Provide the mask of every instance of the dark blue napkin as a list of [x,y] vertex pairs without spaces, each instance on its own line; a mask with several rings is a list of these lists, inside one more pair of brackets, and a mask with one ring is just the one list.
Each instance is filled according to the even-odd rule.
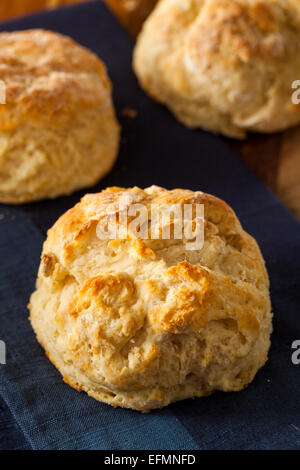
[[[246,390],[238,393],[218,393],[207,398],[183,401],[147,415],[124,409],[116,409],[98,402],[64,384],[59,373],[46,358],[30,327],[26,305],[34,286],[42,243],[47,230],[60,214],[77,202],[84,192],[79,192],[72,196],[18,207],[0,206],[0,259],[0,339],[7,343],[7,365],[0,365],[0,448],[73,449],[300,449],[300,366],[293,365],[291,343],[300,337],[300,226],[281,204],[226,146],[221,139],[204,132],[187,130],[172,117],[167,110],[147,98],[139,88],[131,69],[132,42],[100,1],[89,4],[67,8],[7,23],[1,29],[9,30],[43,27],[67,34],[94,51],[106,62],[114,87],[114,98],[123,129],[122,144],[119,158],[114,170],[91,191],[98,191],[109,185],[132,186],[162,185],[168,188],[181,187],[210,192],[224,199],[235,209],[245,229],[255,236],[261,247],[269,269],[274,315],[274,331],[269,361]],[[122,116],[122,108],[130,106],[139,113],[134,120]]]

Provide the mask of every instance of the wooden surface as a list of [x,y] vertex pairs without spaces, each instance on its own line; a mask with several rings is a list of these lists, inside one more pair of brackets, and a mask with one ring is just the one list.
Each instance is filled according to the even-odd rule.
[[254,172],[277,196],[288,208],[296,217],[300,222],[300,125],[281,133],[270,135],[257,135],[248,137],[244,142],[237,142],[227,139],[226,140],[231,147]]
[[0,0],[0,20],[3,20],[17,16],[24,15],[29,13],[47,8],[54,8],[61,5],[65,5],[79,3],[85,0]]
[[[227,143],[264,182],[295,215],[300,221],[300,126],[278,134],[270,135],[259,135],[251,136],[242,142],[238,142],[230,139],[225,139]],[[143,22],[154,6],[157,0],[103,0],[118,17],[131,36],[135,37],[140,29]],[[44,8],[52,8],[56,6],[80,2],[85,0],[0,0],[0,20],[10,17],[27,13]],[[300,79],[300,76],[294,78]]]

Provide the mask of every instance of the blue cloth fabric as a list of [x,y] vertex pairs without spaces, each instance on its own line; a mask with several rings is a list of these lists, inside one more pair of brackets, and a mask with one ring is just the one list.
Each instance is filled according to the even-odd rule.
[[[114,409],[72,389],[64,383],[54,366],[47,360],[30,327],[26,305],[34,286],[42,243],[47,230],[61,213],[78,201],[83,191],[69,197],[17,207],[0,206],[0,213],[5,216],[0,221],[0,339],[5,341],[7,346],[7,365],[0,365],[0,448],[67,449],[271,449],[300,449],[300,366],[293,365],[291,359],[293,341],[300,338],[299,288],[300,284],[300,226],[274,196],[227,147],[221,139],[204,132],[187,130],[172,117],[167,110],[149,99],[139,88],[131,68],[132,42],[101,2],[97,1],[6,23],[1,29],[10,30],[43,27],[67,34],[97,53],[106,63],[114,85],[114,98],[123,130],[122,144],[118,161],[112,172],[91,191],[98,191],[109,185],[132,186],[162,185],[168,188],[183,187],[212,193],[224,199],[235,209],[245,229],[257,238],[266,260],[271,280],[271,290],[274,315],[274,331],[269,361],[246,390],[238,393],[215,394],[207,398],[184,401],[146,415],[126,409]],[[121,110],[128,105],[138,111],[138,117],[132,120],[122,116]]]

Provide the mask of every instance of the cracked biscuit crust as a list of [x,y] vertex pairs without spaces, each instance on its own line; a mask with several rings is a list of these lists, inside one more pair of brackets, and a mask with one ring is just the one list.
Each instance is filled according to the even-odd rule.
[[[252,380],[257,371],[266,361],[270,342],[271,324],[271,310],[268,277],[262,256],[255,240],[243,230],[235,214],[225,202],[204,193],[178,189],[170,191],[154,186],[144,190],[137,188],[126,189],[114,187],[97,194],[88,194],[74,207],[63,215],[49,231],[43,249],[36,289],[30,300],[30,319],[39,341],[68,384],[99,400],[110,404],[145,411],[165,406],[171,402],[191,397],[205,396],[216,390],[231,391],[241,390]],[[135,204],[144,204],[150,221],[153,207],[157,209],[166,204],[192,204],[194,209],[196,203],[205,205],[204,244],[201,250],[186,250],[186,239],[138,239],[130,230],[126,239],[100,240],[97,236],[98,223],[105,228],[110,217],[114,214],[120,223],[121,211]]]
[[44,198],[51,198],[70,193],[80,188],[93,185],[112,168],[117,152],[119,140],[119,126],[116,120],[111,97],[111,84],[104,65],[95,55],[69,38],[50,31],[38,30],[31,30],[9,33],[0,33],[0,78],[6,85],[6,105],[0,105],[0,201],[7,203],[21,203]]
[[200,127],[215,132],[238,138],[245,137],[246,132],[275,132],[300,123],[300,107],[292,103],[292,84],[300,74],[300,5],[298,0],[161,0],[145,23],[138,39],[134,55],[134,67],[142,87],[152,96],[169,107],[180,121],[190,127]]

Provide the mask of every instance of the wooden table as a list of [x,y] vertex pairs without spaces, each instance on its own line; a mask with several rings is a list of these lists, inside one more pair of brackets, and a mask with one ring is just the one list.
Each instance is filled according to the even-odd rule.
[[[300,126],[283,132],[271,135],[253,135],[241,142],[230,139],[225,140],[256,174],[279,198],[293,213],[300,221]],[[144,21],[158,0],[103,0],[118,17],[131,36],[136,37]],[[0,7],[0,20],[16,14],[22,14],[42,8],[49,8],[64,4],[77,3],[83,0],[1,0]],[[294,78],[300,79],[300,76]]]
[[58,6],[79,3],[86,0],[0,0],[0,20],[4,20],[15,16],[24,15],[38,10],[54,8]]

